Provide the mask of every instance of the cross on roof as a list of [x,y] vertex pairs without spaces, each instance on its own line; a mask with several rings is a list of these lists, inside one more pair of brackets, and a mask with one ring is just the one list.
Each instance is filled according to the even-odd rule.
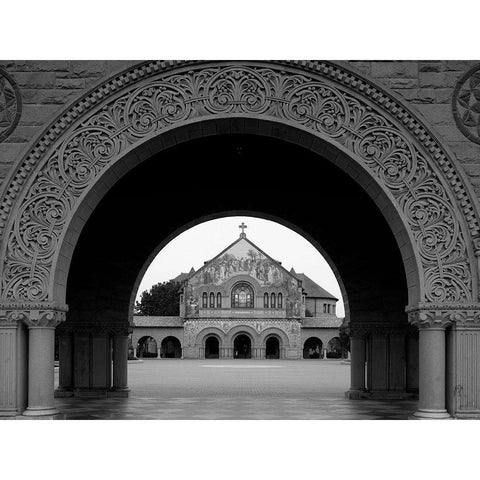
[[241,228],[242,230],[242,231],[240,235],[240,237],[244,238],[245,236],[246,238],[246,234],[244,233],[244,229],[248,228],[247,227],[247,226],[243,221],[241,225],[239,225],[240,230]]

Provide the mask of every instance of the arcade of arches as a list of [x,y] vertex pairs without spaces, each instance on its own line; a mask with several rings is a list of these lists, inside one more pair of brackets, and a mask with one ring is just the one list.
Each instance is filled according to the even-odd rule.
[[[464,141],[477,138],[465,116],[470,104],[465,101],[470,70],[459,72],[456,90],[451,84],[453,111],[448,128],[463,139],[453,144],[414,112],[433,119],[421,102],[415,105],[350,67],[332,62],[258,62],[149,62],[126,65],[126,70],[110,77],[105,74],[100,84],[54,114],[47,114],[42,133],[31,133],[29,148],[10,149],[8,168],[0,190],[1,268],[0,325],[0,414],[42,416],[56,413],[53,388],[54,332],[59,331],[61,388],[82,396],[104,391],[106,395],[128,395],[127,354],[134,293],[150,261],[168,240],[198,222],[227,215],[253,215],[281,222],[309,239],[327,258],[340,283],[350,327],[351,371],[350,398],[401,396],[419,390],[417,418],[473,417],[480,415],[480,305],[478,301],[479,210],[473,187],[458,161],[464,154]],[[251,356],[254,346],[246,332],[237,332],[234,348],[238,355]],[[251,302],[247,290],[238,291],[239,306]],[[206,338],[209,356],[223,347]],[[277,356],[279,344],[269,339],[268,355]],[[314,356],[322,345],[311,341],[306,352]],[[174,343],[166,345],[166,352],[177,351]],[[5,132],[10,135],[16,126],[12,123]]]

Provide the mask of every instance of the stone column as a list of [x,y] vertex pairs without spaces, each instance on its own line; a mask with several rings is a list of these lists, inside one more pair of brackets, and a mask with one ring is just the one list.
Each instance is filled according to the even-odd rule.
[[446,328],[451,325],[450,315],[443,311],[415,311],[409,313],[409,322],[419,327],[419,399],[418,410],[413,414],[413,418],[424,419],[438,419],[451,418],[445,407],[445,387],[446,381],[445,370],[446,356],[445,333]]
[[68,397],[73,396],[73,336],[71,332],[62,332],[59,336],[59,385],[55,392],[55,397]]
[[161,359],[161,347],[157,347],[157,358],[160,359]]
[[137,349],[135,346],[133,349],[133,355],[136,359],[137,357]]
[[365,370],[366,350],[365,331],[351,327],[350,341],[351,361],[351,385],[350,390],[346,393],[346,397],[352,399],[358,399],[365,390]]
[[[20,366],[20,361],[26,357],[26,340],[20,341],[26,334],[20,330],[25,328],[22,323],[25,314],[15,311],[0,311],[0,417],[7,416],[15,416],[20,413],[25,409],[26,399],[26,380],[28,376],[27,368]],[[22,351],[18,351],[20,347]]]
[[115,334],[113,337],[113,386],[109,396],[115,396],[128,397],[128,392],[129,392],[127,376],[128,362],[128,334]]
[[29,351],[28,374],[28,406],[24,414],[26,416],[39,416],[54,415],[58,413],[54,403],[54,354],[55,328],[60,322],[65,320],[65,313],[57,311],[30,311],[25,320],[29,330]]

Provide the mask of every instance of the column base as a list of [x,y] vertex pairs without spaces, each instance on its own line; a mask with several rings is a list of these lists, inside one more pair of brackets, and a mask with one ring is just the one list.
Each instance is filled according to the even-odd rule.
[[60,413],[56,408],[40,407],[28,407],[23,413],[22,415],[26,417],[53,417],[59,414]]
[[0,411],[0,419],[3,417],[14,417],[18,415],[18,412],[16,408],[11,409],[1,410]]
[[59,388],[57,388],[54,392],[54,398],[64,398],[73,397],[74,395],[73,389]]
[[362,398],[364,398],[365,391],[363,390],[350,390],[346,392],[345,393],[345,398],[349,399],[350,400],[358,400]]
[[107,393],[107,397],[114,397],[119,398],[117,397],[125,398],[129,397],[129,394],[130,390],[127,386],[127,388],[122,388],[109,390]]
[[411,415],[410,414],[409,419],[416,420],[450,419],[452,419],[449,413],[445,410],[441,409],[442,410],[430,409],[419,409]]

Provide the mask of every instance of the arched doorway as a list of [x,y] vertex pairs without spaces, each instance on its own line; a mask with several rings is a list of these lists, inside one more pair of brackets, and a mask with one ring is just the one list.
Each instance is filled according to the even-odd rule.
[[[420,416],[445,416],[445,387],[451,413],[455,410],[453,384],[455,368],[463,364],[452,356],[448,383],[445,372],[446,340],[464,349],[466,339],[447,330],[453,323],[469,327],[478,309],[477,260],[474,253],[478,244],[478,213],[474,198],[453,158],[408,107],[380,87],[339,65],[327,63],[211,62],[186,65],[151,63],[138,65],[103,84],[64,111],[51,129],[45,130],[20,161],[2,191],[1,215],[5,236],[1,252],[3,317],[21,327],[11,335],[25,338],[27,326],[33,327],[31,347],[20,345],[21,354],[37,359],[54,357],[53,327],[68,321],[58,332],[71,340],[58,344],[91,358],[91,343],[79,341],[73,350],[72,328],[100,339],[107,331],[114,344],[114,379],[123,379],[115,388],[124,389],[131,296],[138,272],[162,239],[167,239],[188,223],[219,214],[218,190],[207,185],[223,185],[227,176],[230,196],[222,202],[222,211],[238,211],[239,205],[264,215],[281,218],[323,247],[342,280],[351,319],[352,365],[364,366],[364,354],[376,353],[367,363],[385,363],[381,370],[371,370],[367,386],[361,368],[356,368],[352,388],[359,391],[388,389],[398,374],[391,375],[381,351],[401,352],[389,333],[400,331],[403,338],[410,332],[404,308],[408,305],[409,322],[420,329],[420,350],[433,342],[435,346],[419,355],[425,378],[440,378],[435,385],[425,379],[420,387]],[[141,206],[151,205],[164,165],[182,158],[202,158],[199,148],[218,155],[206,171],[203,162],[192,162],[193,174],[180,179],[183,188],[202,201],[190,203],[185,211],[162,211],[162,221],[140,237],[125,225],[125,219],[135,211],[138,224],[149,221]],[[318,177],[305,175],[290,182],[307,207],[300,212],[291,198],[278,201],[278,185],[285,181],[277,163],[299,157],[306,170],[322,169]],[[33,379],[53,376],[50,360],[29,362],[30,376],[26,367],[11,365],[8,378],[32,379],[28,387],[46,398],[44,408],[32,408],[32,412],[48,414],[53,410],[53,395],[44,393],[41,382]],[[238,164],[258,166],[257,177],[270,180],[253,186],[245,200],[245,175],[235,175]],[[321,222],[311,222],[323,201],[331,205]],[[479,388],[474,387],[463,405],[478,406]],[[354,253],[349,244],[352,230],[375,233],[357,237]],[[124,251],[134,245],[136,256],[126,259]],[[478,357],[469,361],[465,371],[478,364]],[[87,372],[84,381],[91,388],[92,372]],[[329,228],[342,217],[340,229]],[[318,190],[317,178],[328,179]],[[224,164],[235,166],[226,176]],[[276,144],[275,155],[265,155]],[[74,381],[71,372],[61,377]],[[92,310],[100,321],[92,322]],[[165,101],[165,88],[172,101]],[[46,349],[53,354],[41,356]]]
[[140,338],[137,344],[137,358],[158,358],[157,344],[156,340],[152,337],[148,336],[143,336],[145,337]]
[[249,336],[245,334],[240,334],[235,337],[234,342],[233,357],[237,359],[251,359],[251,340]]
[[327,358],[341,358],[342,356],[342,351],[343,351],[341,342],[339,337],[335,337],[330,340],[329,341],[327,345]]
[[212,335],[207,337],[205,341],[205,358],[210,359],[218,359],[219,357],[219,340],[216,336]]
[[279,359],[280,357],[280,343],[279,339],[275,336],[271,336],[266,339],[265,346],[265,355],[267,359]]
[[310,337],[304,342],[303,353],[303,359],[317,359],[321,358],[322,348],[323,345],[321,340],[316,337]]
[[180,340],[174,336],[170,336],[163,339],[161,345],[161,354],[162,358],[181,358],[182,354],[182,350]]

